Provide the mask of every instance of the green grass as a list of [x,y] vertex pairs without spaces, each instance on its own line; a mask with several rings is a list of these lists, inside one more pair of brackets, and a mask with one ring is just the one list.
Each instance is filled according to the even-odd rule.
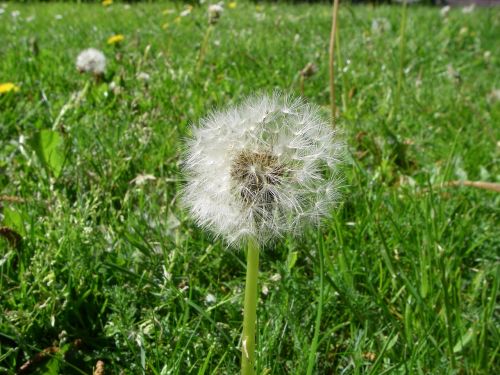
[[[174,22],[182,4],[112,5],[8,5],[0,19],[0,82],[14,82],[21,91],[0,96],[0,194],[23,198],[23,202],[3,202],[2,224],[23,236],[17,248],[0,236],[0,372],[11,373],[51,345],[61,349],[29,367],[37,374],[90,374],[99,359],[105,363],[106,374],[231,374],[239,372],[239,346],[245,266],[244,252],[232,250],[195,226],[179,203],[178,194],[182,185],[179,155],[190,125],[215,107],[235,103],[252,92],[279,89],[299,94],[299,72],[309,61],[318,65],[318,73],[305,81],[304,96],[328,110],[328,49],[330,5],[263,4],[258,12],[254,4],[239,1],[236,9],[227,9],[211,34],[202,67],[196,72],[197,59],[207,26],[206,9],[195,5],[191,15]],[[310,230],[300,239],[289,238],[262,253],[259,302],[257,350],[259,374],[304,374],[312,357],[317,374],[500,374],[500,340],[498,295],[500,234],[498,193],[466,187],[445,187],[444,182],[460,179],[500,182],[500,105],[490,93],[500,87],[500,61],[497,54],[500,8],[477,9],[468,15],[455,8],[444,21],[437,8],[413,7],[408,8],[405,32],[400,31],[402,8],[341,5],[339,20],[339,48],[337,56],[337,100],[350,157],[344,168],[343,203],[331,212],[320,231]],[[76,71],[74,64],[78,51],[92,46],[103,50],[109,59],[105,80],[99,84]],[[107,46],[106,38],[120,32],[126,39],[118,46]],[[374,18],[387,20],[385,30],[371,29]],[[142,173],[157,178],[138,185],[133,180]],[[323,284],[321,320],[317,322],[319,287]],[[148,84],[135,78],[140,71],[151,75]],[[88,85],[79,104],[70,99]],[[67,102],[69,108],[52,131],[56,119]],[[205,302],[209,292],[217,298],[215,304]],[[161,14],[167,8],[176,9],[175,14]]]

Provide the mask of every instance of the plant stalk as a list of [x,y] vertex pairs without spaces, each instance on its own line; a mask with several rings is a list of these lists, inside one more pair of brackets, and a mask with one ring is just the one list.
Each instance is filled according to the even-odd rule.
[[336,113],[335,98],[334,75],[334,61],[335,45],[337,26],[337,19],[339,3],[339,0],[334,0],[333,4],[332,17],[332,25],[330,37],[329,50],[329,78],[330,94],[330,98],[331,114],[334,127],[336,123]]
[[256,320],[256,313],[258,297],[257,287],[258,275],[259,253],[259,245],[253,238],[249,238],[247,246],[247,267],[245,291],[243,328],[242,337],[242,352],[241,375],[255,375],[255,342]]

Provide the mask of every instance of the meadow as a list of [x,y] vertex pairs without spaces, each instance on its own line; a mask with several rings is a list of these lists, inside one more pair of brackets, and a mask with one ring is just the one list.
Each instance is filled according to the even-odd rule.
[[[277,89],[306,97],[329,114],[328,49],[331,15],[330,4],[253,3],[239,0],[226,8],[208,34],[207,5],[166,2],[147,4],[32,4],[0,3],[0,84],[11,82],[17,87],[0,95],[0,372],[46,374],[236,374],[239,370],[245,255],[197,227],[178,199],[184,180],[181,170],[181,152],[191,126],[213,109],[238,102],[249,94]],[[353,5],[341,3],[335,69],[339,127],[347,147],[340,201],[318,229],[310,229],[300,238],[287,237],[261,252],[257,347],[257,374],[304,374],[311,358],[318,374],[500,374],[499,304],[500,196],[492,190],[462,185],[460,181],[500,182],[500,61],[499,56],[500,8],[477,8],[467,14],[458,7],[443,15],[438,7]],[[101,80],[75,70],[77,53],[90,46],[103,51],[109,63]],[[309,62],[318,68],[311,75],[299,73]],[[123,35],[121,42],[107,43],[113,35]]]

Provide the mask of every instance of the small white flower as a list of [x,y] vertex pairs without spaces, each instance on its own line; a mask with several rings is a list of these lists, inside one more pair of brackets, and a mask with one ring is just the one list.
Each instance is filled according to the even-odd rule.
[[239,243],[251,236],[262,243],[287,234],[296,234],[303,223],[314,222],[327,213],[338,196],[338,182],[335,178],[343,147],[331,125],[320,117],[319,108],[299,100],[276,94],[249,98],[238,106],[214,113],[201,120],[199,126],[193,128],[193,136],[187,143],[188,151],[183,165],[188,181],[183,192],[183,200],[199,224],[211,230],[218,236],[224,237],[230,244]]
[[475,9],[475,4],[472,4],[468,6],[462,8],[462,13],[464,14],[468,14],[472,13]]
[[150,79],[150,75],[147,73],[143,72],[139,72],[137,75],[137,79],[143,81],[149,81]]
[[86,72],[91,73],[95,75],[101,75],[104,73],[106,65],[106,59],[103,53],[99,50],[92,48],[84,50],[78,55],[76,63],[76,68],[81,72]]
[[449,5],[445,5],[447,6],[442,7],[440,11],[440,15],[443,17],[447,17],[448,13],[450,12],[451,8]]
[[205,298],[205,303],[208,304],[214,304],[216,301],[217,300],[215,295],[214,295],[210,293],[208,293]]
[[15,10],[11,12],[11,16],[14,18],[16,18],[20,16],[20,11],[16,10]]

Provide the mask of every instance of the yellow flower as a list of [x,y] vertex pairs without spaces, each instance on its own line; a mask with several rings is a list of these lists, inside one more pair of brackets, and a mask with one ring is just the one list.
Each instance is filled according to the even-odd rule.
[[108,37],[107,43],[111,45],[114,44],[118,43],[124,40],[124,35],[120,34],[116,34],[118,35],[114,35],[109,38]]
[[163,24],[162,27],[165,31],[169,26],[169,23],[167,22]]
[[255,8],[257,12],[259,12],[263,11],[264,7],[260,5],[256,5],[256,6]]
[[237,3],[234,1],[235,2],[231,2],[228,4],[228,8],[231,9],[235,9],[237,7]]
[[104,0],[103,2],[102,0],[102,5],[105,6],[110,6],[113,2],[113,0]]
[[175,23],[180,24],[181,21],[181,17],[176,17],[174,20]]
[[7,93],[12,91],[16,92],[20,90],[20,88],[14,84],[9,82],[7,83],[1,83],[0,86],[0,94],[2,94]]

